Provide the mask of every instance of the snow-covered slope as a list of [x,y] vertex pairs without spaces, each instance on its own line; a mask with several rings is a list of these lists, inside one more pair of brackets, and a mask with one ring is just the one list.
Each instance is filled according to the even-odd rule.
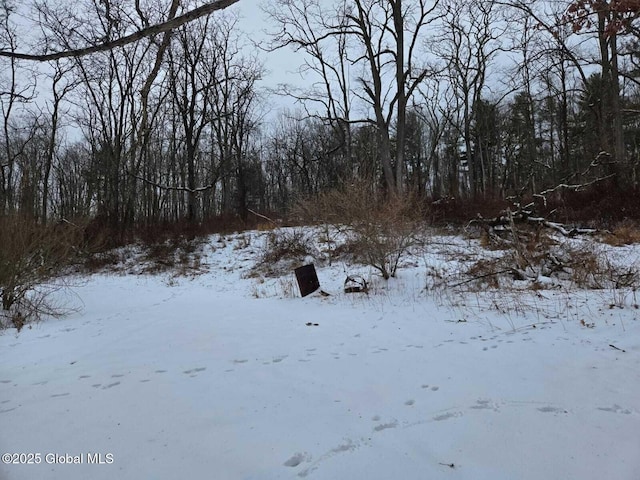
[[[51,319],[20,331],[6,330],[0,334],[0,453],[36,455],[8,460],[31,460],[36,464],[0,466],[0,479],[237,479],[268,480],[298,478],[323,479],[532,479],[640,479],[640,321],[633,305],[609,308],[608,292],[554,290],[494,295],[492,302],[477,294],[462,298],[426,291],[426,269],[446,260],[436,249],[407,263],[396,280],[376,281],[369,295],[339,293],[346,271],[370,276],[368,269],[337,264],[317,268],[322,288],[333,295],[298,298],[293,276],[271,279],[249,274],[265,234],[253,233],[252,242],[241,236],[211,241],[204,262],[209,272],[193,277],[100,274],[76,280],[69,302],[82,308],[61,320]],[[462,239],[446,240],[464,248]]]

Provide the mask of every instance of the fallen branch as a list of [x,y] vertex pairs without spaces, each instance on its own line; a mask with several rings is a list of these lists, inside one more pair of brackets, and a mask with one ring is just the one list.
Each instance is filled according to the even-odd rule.
[[533,197],[540,198],[542,199],[544,204],[546,205],[546,195],[554,192],[558,190],[572,190],[576,192],[581,190],[596,183],[612,178],[616,174],[610,174],[603,177],[597,178],[589,182],[580,184],[569,184],[563,183],[559,184],[552,188],[543,191],[538,193],[533,194]]
[[609,344],[610,347],[616,350],[620,351],[624,353],[625,353],[627,352],[623,349],[619,348],[616,346],[612,344]]
[[[490,236],[499,229],[495,228],[501,226],[505,231],[510,229],[513,234],[513,240],[517,245],[518,239],[514,225],[524,223],[540,227],[545,227],[556,231],[566,237],[573,237],[577,235],[601,233],[596,229],[588,228],[568,227],[560,223],[550,221],[543,217],[533,216],[533,207],[536,205],[532,202],[525,206],[521,206],[518,202],[514,200],[515,211],[507,209],[493,219],[484,219],[479,213],[476,219],[471,220],[468,225],[479,224],[485,228]],[[534,198],[542,199],[543,204],[547,206],[547,195],[560,190],[571,190],[576,192],[613,177],[614,173],[582,183],[561,183],[551,188],[533,194]],[[588,174],[590,170],[602,164],[602,159],[610,155],[606,152],[600,152],[585,171],[579,174],[584,177]],[[567,182],[576,175],[572,175],[564,181]]]
[[497,217],[490,219],[486,219],[478,214],[477,218],[471,220],[466,226],[477,224],[483,227],[492,238],[498,235],[498,232],[511,232],[516,240],[517,234],[524,234],[515,228],[516,225],[526,224],[538,227],[544,227],[555,231],[566,237],[572,238],[578,235],[591,235],[603,232],[597,229],[591,228],[569,227],[561,223],[550,221],[543,217],[538,217],[532,216],[533,211],[524,208],[519,208],[513,212],[509,210],[500,213]]

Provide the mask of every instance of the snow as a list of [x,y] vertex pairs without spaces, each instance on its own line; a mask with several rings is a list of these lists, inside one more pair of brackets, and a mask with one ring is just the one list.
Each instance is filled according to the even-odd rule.
[[[364,266],[316,263],[322,289],[333,295],[299,298],[292,272],[276,279],[251,274],[266,234],[255,232],[212,239],[204,246],[203,273],[192,277],[104,273],[72,278],[66,301],[77,310],[62,319],[48,319],[23,331],[6,330],[0,334],[0,453],[40,453],[40,464],[0,466],[0,479],[156,479],[197,478],[263,480],[305,478],[432,479],[640,479],[640,324],[633,293],[558,289],[542,276],[537,280],[546,290],[480,292],[457,295],[437,287],[436,273],[447,275],[464,254],[480,247],[459,237],[436,237],[427,251],[406,259],[398,278],[385,282]],[[370,285],[369,295],[340,293],[347,273],[365,276]],[[57,464],[67,455],[80,457],[82,464]],[[88,464],[88,454],[100,453],[103,464]],[[626,256],[638,255],[631,246]]]

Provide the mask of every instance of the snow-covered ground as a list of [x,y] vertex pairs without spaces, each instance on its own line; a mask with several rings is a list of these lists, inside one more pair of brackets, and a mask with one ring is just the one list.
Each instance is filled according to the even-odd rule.
[[[193,278],[109,273],[67,279],[73,286],[66,294],[69,305],[78,309],[62,319],[48,319],[18,333],[11,328],[0,333],[0,453],[33,455],[8,460],[31,460],[36,464],[0,466],[0,479],[256,479],[446,479],[493,480],[640,479],[640,322],[632,292],[586,291],[560,289],[469,293],[458,297],[444,289],[429,289],[429,272],[446,271],[447,262],[455,262],[456,251],[480,247],[458,237],[438,237],[424,254],[407,258],[398,278],[385,283],[366,268],[338,263],[317,268],[322,288],[332,295],[299,298],[293,275],[269,279],[250,274],[266,234],[257,232],[220,239],[215,235],[204,248],[203,266],[209,271]],[[369,295],[340,293],[346,272],[366,275],[373,283]]]

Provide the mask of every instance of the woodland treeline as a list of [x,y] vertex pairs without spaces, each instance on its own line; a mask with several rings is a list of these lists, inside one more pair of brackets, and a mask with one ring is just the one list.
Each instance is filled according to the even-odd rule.
[[[226,214],[245,219],[253,212],[285,212],[297,200],[357,182],[389,196],[418,195],[432,202],[452,198],[472,202],[563,192],[605,183],[611,192],[628,192],[636,203],[640,166],[640,21],[640,1],[581,1],[273,0],[265,5],[269,38],[255,46],[249,32],[242,32],[234,7],[198,18],[177,28],[103,51],[42,62],[19,57],[25,51],[43,55],[109,42],[181,14],[197,4],[171,0],[118,0],[40,1],[26,7],[10,0],[0,1],[0,107],[2,114],[0,157],[0,216],[20,213],[43,223],[91,218],[122,227],[186,220],[196,223]],[[304,80],[294,76],[290,85],[265,85],[271,51],[288,48],[302,56]],[[279,109],[280,94],[297,100],[294,108]]]

